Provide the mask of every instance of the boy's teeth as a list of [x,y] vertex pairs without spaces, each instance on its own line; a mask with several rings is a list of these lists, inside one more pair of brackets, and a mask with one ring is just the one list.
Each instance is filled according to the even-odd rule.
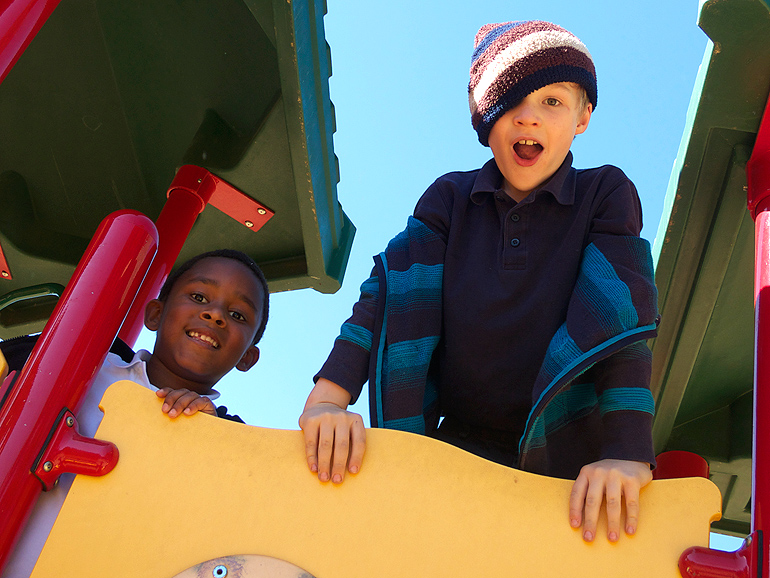
[[206,335],[203,335],[197,332],[192,331],[187,333],[189,336],[211,344],[214,348],[218,348],[219,346],[218,342],[212,338]]
[[537,141],[527,139],[523,139],[519,141],[519,144],[528,145],[533,145],[538,144]]

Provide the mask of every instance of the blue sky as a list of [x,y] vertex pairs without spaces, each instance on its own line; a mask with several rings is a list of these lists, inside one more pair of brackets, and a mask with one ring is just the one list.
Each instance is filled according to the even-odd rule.
[[[620,166],[638,187],[644,210],[643,236],[652,242],[657,231],[668,181],[681,139],[694,82],[707,45],[707,37],[697,26],[699,7],[697,0],[655,0],[644,2],[621,2],[615,0],[528,2],[519,1],[395,0],[377,3],[358,0],[328,0],[325,27],[332,58],[331,97],[336,110],[335,152],[339,159],[338,199],[358,229],[342,289],[334,295],[322,295],[309,289],[272,295],[269,326],[261,343],[262,358],[248,374],[233,372],[221,382],[222,402],[252,425],[294,430],[315,374],[325,359],[372,266],[371,256],[382,250],[389,239],[402,229],[419,196],[435,178],[449,171],[479,168],[492,154],[480,145],[470,125],[467,97],[468,73],[475,32],[486,22],[541,19],[557,23],[577,35],[589,48],[596,64],[598,80],[598,105],[587,132],[577,138],[572,149],[576,168],[610,164]],[[144,332],[138,346],[152,349],[153,335]],[[366,395],[353,407],[368,419]]]

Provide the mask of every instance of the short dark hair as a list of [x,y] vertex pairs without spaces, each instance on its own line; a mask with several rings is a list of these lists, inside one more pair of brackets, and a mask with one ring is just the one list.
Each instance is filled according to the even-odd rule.
[[255,345],[260,341],[264,333],[268,318],[269,310],[269,291],[267,282],[263,272],[253,259],[246,254],[240,251],[231,249],[220,249],[199,254],[187,260],[169,275],[161,289],[157,299],[163,302],[165,302],[169,295],[173,286],[184,273],[190,269],[198,262],[206,258],[228,258],[238,261],[248,268],[254,275],[262,286],[264,296],[263,302],[261,323],[257,328],[253,343]]

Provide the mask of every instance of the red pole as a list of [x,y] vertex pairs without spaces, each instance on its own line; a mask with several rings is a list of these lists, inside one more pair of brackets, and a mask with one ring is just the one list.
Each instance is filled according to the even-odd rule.
[[31,41],[46,21],[61,0],[0,0],[0,84]]
[[168,199],[156,222],[160,242],[157,255],[119,333],[119,337],[132,348],[143,326],[144,310],[147,303],[156,297],[169,274],[198,215],[202,212],[217,187],[217,179],[205,169],[191,165],[184,165],[178,172],[168,190]]
[[[768,539],[770,535],[770,200],[766,198],[759,204],[755,218],[755,364],[754,391],[754,433],[752,463],[753,473],[752,484],[752,533],[758,535],[761,541],[762,561],[769,561]],[[761,573],[762,578],[770,577],[770,565],[765,563]]]
[[151,220],[135,211],[120,211],[109,216],[102,223],[94,236],[19,377],[0,410],[0,542],[0,572],[4,566],[35,501],[42,488],[41,483],[30,471],[64,407],[77,414],[85,394],[119,329],[157,250],[157,233]]
[[752,495],[751,532],[740,549],[732,553],[718,553],[706,548],[694,547],[685,551],[680,558],[679,567],[682,576],[696,578],[770,578],[770,549],[767,544],[770,537],[770,97],[768,99],[751,156],[746,166],[747,182],[747,204],[755,223],[755,277],[754,281],[755,323],[754,388],[752,466]]
[[747,165],[748,205],[755,222],[755,279],[754,287],[755,311],[754,408],[752,469],[752,534],[759,539],[762,564],[758,574],[763,578],[770,577],[768,538],[770,538],[770,300],[770,98],[768,100],[751,156]]

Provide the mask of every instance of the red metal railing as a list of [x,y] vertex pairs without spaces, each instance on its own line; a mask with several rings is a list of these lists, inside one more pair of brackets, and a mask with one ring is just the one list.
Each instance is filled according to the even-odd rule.
[[61,0],[0,0],[0,84],[31,41],[46,21]]
[[[135,211],[122,211],[105,218],[94,236],[30,356],[0,409],[0,554],[0,569],[4,565],[37,497],[43,488],[43,483],[33,472],[38,469],[48,472],[58,463],[77,462],[83,467],[61,467],[61,471],[86,471],[90,461],[94,472],[106,473],[99,448],[84,449],[80,439],[73,439],[74,452],[67,457],[67,432],[57,436],[66,438],[53,448],[47,448],[47,438],[62,428],[61,421],[77,414],[85,394],[121,325],[157,250],[157,232],[151,220]],[[52,450],[51,458],[39,463],[45,449]],[[107,460],[113,459],[107,446]]]

